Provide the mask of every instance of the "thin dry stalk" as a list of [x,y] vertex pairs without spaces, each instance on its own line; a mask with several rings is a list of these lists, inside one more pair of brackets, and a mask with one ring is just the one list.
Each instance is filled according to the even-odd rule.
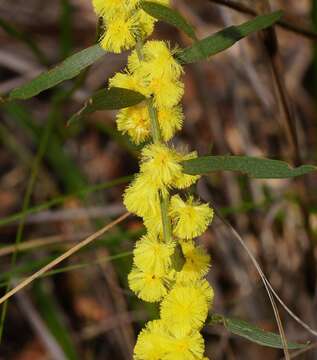
[[8,292],[2,297],[0,299],[0,305],[6,301],[22,289],[54,267],[80,250],[101,236],[109,230],[123,221],[131,214],[127,212],[123,215],[90,236],[57,258],[52,261],[48,264],[23,281],[18,285]]

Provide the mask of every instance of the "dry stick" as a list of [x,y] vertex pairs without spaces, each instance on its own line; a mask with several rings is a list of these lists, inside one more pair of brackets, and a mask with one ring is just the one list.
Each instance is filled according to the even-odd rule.
[[309,325],[300,319],[283,301],[276,292],[266,277],[257,261],[254,257],[249,249],[241,237],[233,227],[223,218],[218,209],[217,210],[214,205],[215,212],[222,222],[227,226],[243,247],[251,259],[253,263],[260,275],[262,280],[264,283],[265,287],[269,289],[269,292],[271,292],[280,304],[289,315],[300,325],[311,334],[317,337],[317,330],[312,329]]
[[270,66],[273,74],[274,81],[275,87],[276,85],[278,99],[282,109],[284,117],[284,128],[285,128],[288,141],[292,148],[292,160],[295,166],[299,166],[301,163],[301,157],[298,142],[296,128],[296,122],[293,110],[290,101],[288,93],[286,89],[282,66],[279,53],[279,48],[276,33],[273,27],[262,32],[263,38],[263,43],[265,47],[269,61]]
[[18,285],[8,292],[2,297],[0,299],[0,304],[4,303],[4,302],[10,298],[19,291],[41,276],[46,272],[54,267],[77,252],[81,249],[89,244],[109,230],[126,219],[130,215],[129,211],[114,221],[104,227],[87,238],[60,256],[55,259],[35,273],[23,281]]
[[[262,32],[263,34],[264,44],[266,48],[278,93],[277,92],[284,114],[284,118],[285,122],[284,126],[286,130],[286,136],[293,149],[293,153],[292,160],[293,164],[297,166],[302,164],[302,160],[297,137],[296,126],[296,119],[291,104],[288,92],[285,85],[285,81],[279,53],[278,40],[274,29],[273,27]],[[310,242],[310,247],[307,253],[307,264],[310,283],[314,292],[315,288],[315,281],[317,274],[315,265],[314,252],[316,245],[315,237],[309,221],[309,214],[310,198],[308,193],[305,179],[297,179],[297,187],[300,192],[301,201],[300,206],[304,221],[304,226]],[[264,11],[270,11],[270,5],[268,1],[259,3],[263,6],[266,4]]]
[[54,245],[58,244],[63,243],[63,245],[69,245],[69,243],[74,242],[80,240],[83,236],[88,236],[87,232],[79,234],[75,234],[71,236],[59,235],[54,235],[43,238],[39,238],[31,240],[24,241],[17,246],[15,245],[9,245],[4,247],[0,247],[0,257],[8,255],[16,251],[20,252],[46,246]]
[[[278,20],[277,24],[285,29],[306,37],[312,40],[317,40],[317,33],[305,27],[300,26],[292,22],[284,20]],[[219,5],[225,6],[245,14],[256,16],[257,14],[256,10],[245,5],[232,0],[208,0],[211,2],[215,3]]]
[[218,209],[214,206],[215,212],[221,221],[229,228],[232,233],[238,240],[241,245],[247,253],[260,276],[265,287],[271,303],[282,341],[284,354],[286,360],[290,360],[290,356],[288,350],[287,342],[282,322],[279,314],[278,309],[273,296],[271,292],[271,286],[265,275],[262,270],[259,264],[253,255],[250,250],[236,230],[235,230],[227,220],[223,218]]

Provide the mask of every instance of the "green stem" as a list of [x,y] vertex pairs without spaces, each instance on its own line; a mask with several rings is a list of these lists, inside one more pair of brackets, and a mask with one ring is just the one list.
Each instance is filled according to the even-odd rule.
[[169,196],[168,194],[164,196],[160,191],[160,204],[162,221],[163,229],[163,234],[164,240],[169,243],[172,239],[172,231],[171,222],[169,218],[168,212],[169,204]]
[[[172,239],[172,232],[171,221],[169,217],[168,211],[169,205],[169,195],[164,195],[159,191],[160,206],[161,212],[161,217],[163,229],[163,237],[165,242],[170,242]],[[149,97],[146,101],[150,119],[151,123],[151,132],[154,143],[162,143],[162,138],[158,120],[158,116],[157,111],[153,103],[153,99]],[[143,44],[141,40],[138,40],[136,44],[136,50],[139,61],[143,61],[143,54],[142,50]]]
[[153,100],[151,99],[147,99],[147,106],[151,122],[151,131],[154,144],[155,143],[160,143],[162,142],[161,133],[159,126],[157,112],[153,104]]

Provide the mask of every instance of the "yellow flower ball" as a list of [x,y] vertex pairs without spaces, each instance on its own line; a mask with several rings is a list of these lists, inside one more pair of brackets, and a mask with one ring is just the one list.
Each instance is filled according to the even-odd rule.
[[164,299],[161,304],[161,310],[160,312],[162,320],[166,322],[170,330],[185,332],[195,329],[197,330],[201,329],[207,317],[208,311],[208,303],[206,297],[202,294],[200,290],[195,287],[190,285],[184,286],[180,284],[176,284]]
[[144,224],[148,232],[154,235],[158,236],[162,236],[163,234],[163,229],[162,220],[161,209],[159,205],[153,209],[144,216],[142,216]]
[[93,0],[93,6],[95,11],[97,15],[101,16],[105,16],[108,19],[113,17],[119,12],[125,12],[127,13],[132,11],[139,4],[140,0]]
[[166,186],[172,186],[174,181],[175,177],[178,177],[181,172],[181,166],[178,161],[178,156],[176,151],[170,148],[163,144],[152,144],[143,148],[142,153],[140,171],[145,174],[151,177],[157,188],[163,188]]
[[158,110],[163,107],[172,107],[177,105],[180,101],[184,93],[184,85],[181,81],[169,78],[169,77],[165,75],[161,77],[148,77],[145,82],[149,91],[153,96],[154,104]]
[[138,71],[143,74],[144,77],[150,77],[154,79],[164,77],[170,80],[176,80],[180,77],[183,72],[182,66],[175,60],[174,55],[175,51],[170,49],[169,43],[162,41],[154,40],[152,41],[147,41],[144,45],[142,49],[143,60],[140,60],[135,49],[131,54],[128,59],[128,67],[131,72],[135,72]]
[[181,106],[175,106],[170,108],[166,107],[163,107],[159,108],[158,113],[158,120],[162,136],[164,140],[164,141],[168,141],[174,136],[177,131],[181,130],[183,123],[183,119],[184,117]]
[[140,239],[136,244],[134,251],[134,264],[140,269],[144,271],[151,271],[155,273],[167,273],[171,264],[171,257],[174,251],[175,244],[171,242],[167,243],[163,242],[158,236],[151,234],[147,234]]
[[185,263],[181,271],[176,274],[177,281],[186,281],[191,282],[200,279],[208,273],[210,266],[210,257],[203,248],[199,246],[195,246],[194,242],[190,241],[188,242],[186,241],[181,244],[182,249],[185,259]]
[[150,217],[154,214],[158,214],[160,208],[158,188],[157,188],[155,179],[154,179],[146,174],[138,174],[132,182],[126,189],[123,198],[124,205],[126,206],[127,210],[141,217]]
[[195,200],[191,195],[186,202],[182,200],[179,195],[174,195],[171,199],[169,212],[173,223],[173,229],[174,235],[182,239],[191,239],[195,237],[200,236],[206,230],[210,223],[213,217],[213,210],[206,204],[201,204]]
[[154,320],[146,324],[145,328],[141,332],[138,337],[134,350],[134,360],[161,360],[166,352],[167,339],[166,330],[164,325],[162,321],[158,320]]
[[[165,347],[166,354],[162,358],[162,360],[199,360],[203,358],[204,351],[205,349],[203,337],[201,335],[198,331],[193,330],[187,331],[178,330],[174,331],[169,331],[169,340]],[[169,324],[166,324],[166,327],[169,328]]]
[[114,18],[107,22],[106,26],[106,30],[100,42],[101,47],[105,50],[110,52],[119,53],[125,50],[132,48],[136,43],[136,36],[138,23],[137,22],[135,16],[128,17],[124,13],[124,15],[119,12]]
[[109,88],[113,87],[117,87],[135,91],[139,92],[145,96],[149,96],[150,95],[150,91],[146,87],[144,83],[142,78],[139,77],[137,73],[134,73],[126,72],[124,73],[116,73],[113,77],[109,79]]
[[151,127],[149,115],[147,107],[144,105],[139,105],[123,109],[118,112],[116,121],[118,130],[125,134],[126,132],[135,144],[139,144],[144,142],[150,138],[151,132]]
[[160,273],[156,273],[153,271],[143,271],[138,268],[134,266],[128,276],[128,281],[130,289],[141,299],[148,302],[157,302],[161,300],[167,293],[167,288],[169,279],[166,274]]
[[[179,176],[179,177],[175,179],[174,186],[175,188],[179,189],[183,189],[187,188],[191,186],[199,180],[200,176],[201,175],[189,175],[182,172]],[[192,159],[197,158],[197,153],[196,151],[186,154],[184,150],[179,153],[180,158],[179,159],[180,162]]]

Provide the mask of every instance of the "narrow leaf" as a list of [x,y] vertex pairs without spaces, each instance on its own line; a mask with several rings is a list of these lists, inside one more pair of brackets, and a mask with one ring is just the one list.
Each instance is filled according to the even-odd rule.
[[153,17],[161,21],[163,21],[181,30],[194,40],[196,40],[195,32],[193,28],[181,14],[175,10],[160,4],[153,2],[146,1],[142,2],[141,6],[143,10]]
[[230,47],[243,38],[253,33],[264,29],[271,26],[281,18],[283,14],[282,11],[277,11],[266,15],[258,16],[255,18],[238,26],[230,26],[202,40],[195,43],[190,47],[186,48],[176,55],[177,59],[183,64],[193,63],[202,60],[207,59],[209,56],[214,55]]
[[207,156],[203,157],[199,157],[195,159],[184,161],[183,165],[185,173],[194,175],[203,174],[216,171],[231,171],[243,173],[253,178],[262,179],[276,179],[297,177],[317,170],[317,166],[307,165],[303,165],[296,168],[292,168],[285,162],[277,160],[244,156]]
[[[230,318],[223,318],[223,324],[227,330],[234,334],[244,338],[250,341],[258,344],[264,346],[274,348],[283,349],[283,344],[281,338],[278,334],[271,332],[265,331],[243,320]],[[307,344],[300,344],[292,342],[288,342],[287,345],[288,349],[301,349],[307,346]]]
[[79,52],[71,56],[52,69],[46,72],[44,72],[34,79],[18,88],[11,91],[10,95],[10,99],[28,99],[35,96],[43,91],[53,87],[62,82],[73,78],[79,74],[83,70],[95,62],[105,54],[105,51],[98,45],[94,45]]
[[109,89],[103,89],[96,92],[91,98],[87,100],[83,108],[81,109],[68,120],[67,126],[74,122],[78,120],[83,116],[92,113],[96,111],[105,110],[115,110],[128,107],[133,106],[145,100],[145,97],[141,94],[137,92],[122,88],[118,88],[114,87]]

